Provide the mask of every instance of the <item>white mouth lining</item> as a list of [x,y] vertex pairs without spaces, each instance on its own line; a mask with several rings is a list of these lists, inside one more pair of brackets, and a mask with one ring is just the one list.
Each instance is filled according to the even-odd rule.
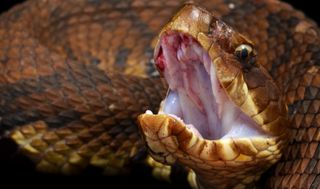
[[189,129],[200,137],[211,140],[229,138],[241,138],[261,136],[267,136],[253,120],[242,112],[227,96],[225,90],[221,87],[217,78],[215,66],[211,63],[211,59],[207,52],[205,52],[198,42],[191,37],[181,33],[176,32],[162,36],[160,44],[161,51],[165,65],[163,74],[169,86],[169,91],[162,108],[159,113],[162,114],[168,114],[183,121]]

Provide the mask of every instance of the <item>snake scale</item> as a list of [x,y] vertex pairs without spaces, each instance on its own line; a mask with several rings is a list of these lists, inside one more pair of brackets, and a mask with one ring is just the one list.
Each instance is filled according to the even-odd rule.
[[[147,155],[144,144],[140,137],[136,122],[137,116],[147,110],[157,111],[159,105],[166,93],[166,87],[159,78],[154,66],[153,53],[158,32],[167,23],[183,4],[183,0],[172,1],[152,0],[76,0],[29,0],[1,15],[0,20],[0,131],[2,138],[12,139],[20,148],[20,152],[31,159],[38,170],[54,173],[73,174],[80,172],[89,166],[99,167],[107,174],[119,174],[128,172],[134,163],[144,161]],[[289,144],[285,149],[281,160],[268,172],[261,177],[267,188],[318,188],[320,184],[320,108],[320,65],[319,30],[315,23],[287,4],[272,0],[196,0],[197,4],[214,13],[219,18],[252,40],[257,48],[259,61],[269,73],[283,92],[289,110]]]

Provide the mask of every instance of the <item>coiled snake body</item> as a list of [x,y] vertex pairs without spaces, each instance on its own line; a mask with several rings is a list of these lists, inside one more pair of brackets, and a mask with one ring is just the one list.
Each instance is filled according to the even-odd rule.
[[[50,172],[70,174],[79,172],[88,166],[99,166],[108,174],[125,173],[134,161],[142,161],[145,156],[145,149],[136,126],[136,117],[148,109],[156,111],[165,93],[165,88],[157,76],[153,64],[153,50],[158,32],[169,20],[183,3],[183,1],[141,0],[124,1],[80,0],[76,1],[48,0],[33,0],[24,3],[3,14],[0,19],[0,93],[1,135],[12,139],[19,145],[23,153],[28,156],[35,162],[37,169]],[[260,62],[266,69],[283,92],[289,111],[289,145],[285,148],[282,159],[264,179],[270,188],[317,188],[320,183],[320,150],[319,109],[320,105],[319,32],[317,26],[300,12],[281,2],[269,0],[252,1],[246,0],[200,0],[195,3],[215,13],[215,15],[252,40],[256,44]]]

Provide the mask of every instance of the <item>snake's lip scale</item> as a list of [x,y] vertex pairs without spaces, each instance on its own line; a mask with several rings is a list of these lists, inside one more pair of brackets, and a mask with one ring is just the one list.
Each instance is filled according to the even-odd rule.
[[[161,162],[171,164],[177,162],[191,168],[197,176],[197,184],[204,188],[228,188],[250,186],[259,179],[260,175],[273,164],[279,160],[282,154],[282,150],[286,143],[285,136],[286,110],[278,89],[267,72],[257,63],[244,63],[235,57],[234,51],[244,43],[253,48],[254,44],[202,8],[189,4],[182,8],[160,33],[158,43],[154,54],[156,66],[161,74],[167,81],[169,88],[166,98],[162,103],[157,115],[149,111],[138,117],[141,132],[153,158]],[[274,89],[270,92],[256,92],[256,88]],[[269,101],[269,105],[264,103]]]

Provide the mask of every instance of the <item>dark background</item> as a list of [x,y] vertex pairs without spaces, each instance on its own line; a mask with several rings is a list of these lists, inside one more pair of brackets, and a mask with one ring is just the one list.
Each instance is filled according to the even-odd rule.
[[[26,187],[51,187],[59,188],[67,185],[72,188],[80,186],[85,187],[95,188],[99,187],[104,188],[150,188],[154,189],[175,188],[182,188],[179,182],[175,185],[169,184],[155,180],[150,174],[150,170],[136,167],[134,173],[129,176],[113,177],[106,177],[99,174],[94,170],[88,170],[83,176],[68,176],[48,175],[32,171],[32,164],[30,164],[28,160],[22,157],[15,157],[15,161],[9,161],[5,154],[9,154],[13,151],[3,149],[14,149],[14,145],[14,144],[8,141],[2,141],[0,144],[0,178],[1,180],[0,185],[7,182],[11,186],[22,185]],[[285,0],[296,8],[301,10],[309,17],[316,21],[320,25],[319,10],[316,10],[317,5],[316,1],[298,0]],[[7,10],[16,4],[23,2],[23,0],[0,0],[0,13]],[[6,148],[11,145],[13,148]],[[45,181],[46,185],[42,185]],[[181,187],[177,187],[178,184]]]

